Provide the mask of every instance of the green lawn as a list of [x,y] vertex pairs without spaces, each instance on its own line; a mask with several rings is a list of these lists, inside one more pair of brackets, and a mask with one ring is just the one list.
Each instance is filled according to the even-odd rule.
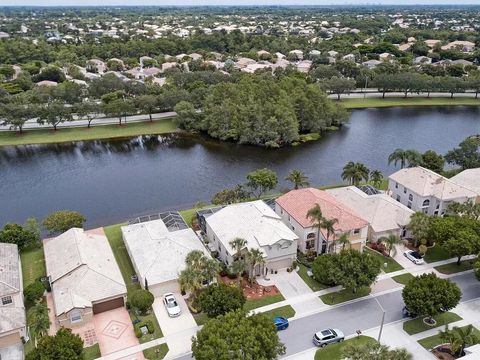
[[363,336],[356,337],[345,341],[341,343],[331,344],[333,345],[328,345],[324,348],[318,349],[315,354],[315,360],[339,360],[343,359],[342,354],[342,350],[345,346],[353,344],[356,345],[364,345],[372,343],[376,343],[376,340],[370,337],[361,335]]
[[164,358],[168,352],[169,350],[168,345],[164,343],[151,348],[147,349],[143,351],[144,357],[148,360],[159,360]]
[[156,318],[156,317],[153,312],[147,315],[140,315],[136,316],[130,312],[130,317],[132,321],[136,319],[138,319],[143,322],[144,321],[149,321],[149,320],[153,322],[155,330],[154,333],[150,334],[146,334],[142,336],[139,340],[140,343],[143,343],[148,342],[155,339],[163,337],[163,334]]
[[307,275],[307,267],[304,265],[299,263],[298,265],[299,269],[297,272],[298,274],[309,287],[315,292],[324,289],[329,287],[317,281],[313,278]]
[[[441,344],[445,343],[445,340],[441,339],[440,334],[436,334],[438,335],[431,336],[420,340],[417,342],[426,349],[429,350]],[[480,332],[479,330],[475,328],[474,333],[479,340],[480,338]],[[469,325],[462,327],[462,329],[464,329]],[[475,344],[471,344],[469,345],[473,345]]]
[[286,306],[279,307],[263,313],[264,314],[270,318],[273,318],[278,316],[288,318],[295,316],[295,311],[290,305],[286,305]]
[[208,315],[206,313],[200,312],[201,313],[193,314],[192,315],[193,317],[198,326],[204,325],[209,319]]
[[475,260],[463,260],[458,266],[456,262],[434,267],[434,269],[441,273],[446,274],[452,274],[464,271],[471,270],[473,267],[474,262],[475,264]]
[[365,287],[357,290],[354,294],[351,289],[344,289],[338,292],[334,292],[327,294],[321,295],[320,298],[325,304],[329,305],[333,305],[337,304],[354,299],[366,296],[371,292],[371,287]]
[[421,317],[407,321],[403,323],[403,330],[409,334],[409,335],[413,335],[427,330],[445,325],[456,321],[463,320],[460,316],[454,313],[450,312],[446,312],[433,317],[437,322],[435,326],[429,326],[424,323],[423,320],[424,317]]
[[436,245],[432,247],[429,247],[424,257],[425,262],[430,263],[439,261],[449,259],[452,257],[448,252],[448,251],[439,245]]
[[54,143],[87,140],[108,139],[144,135],[168,133],[174,132],[177,127],[172,119],[166,119],[150,122],[148,121],[144,122],[128,123],[122,126],[116,125],[94,125],[89,129],[85,127],[71,128],[62,128],[55,131],[51,129],[31,130],[27,130],[21,135],[13,131],[4,131],[0,132],[0,146],[29,144]]
[[366,98],[344,99],[339,101],[348,109],[374,108],[404,106],[433,106],[456,105],[480,105],[480,99],[468,98],[455,98],[453,99],[445,97],[429,98],[415,98],[411,97],[406,99],[399,97],[393,98]]
[[[369,247],[364,247],[365,251],[373,256],[379,260],[382,266],[381,267],[384,272],[388,273],[400,270],[403,270],[403,267],[391,257],[388,257],[384,256],[378,252],[368,248]],[[384,267],[385,262],[387,265],[387,267]]]
[[411,274],[409,273],[405,273],[407,274],[398,275],[391,278],[398,283],[405,285],[407,284],[409,280],[410,280],[415,277]]
[[260,299],[248,299],[245,304],[244,306],[244,310],[248,311],[261,307],[275,303],[285,300],[283,296],[284,295],[279,294],[275,294],[277,295],[267,296]]
[[131,278],[132,275],[135,275],[135,271],[132,264],[122,238],[121,230],[121,226],[128,224],[126,223],[122,223],[120,224],[112,225],[104,227],[104,231],[108,239],[116,260],[126,284],[128,293],[129,293],[140,288],[140,285],[137,283],[132,283]]
[[23,250],[20,255],[21,256],[21,260],[23,279],[23,286],[25,287],[34,282],[39,278],[46,275],[46,271],[43,247],[39,246],[34,248],[28,249]]
[[84,360],[93,360],[98,358],[101,357],[100,349],[98,344],[96,344],[90,347],[84,348],[83,355],[84,353]]

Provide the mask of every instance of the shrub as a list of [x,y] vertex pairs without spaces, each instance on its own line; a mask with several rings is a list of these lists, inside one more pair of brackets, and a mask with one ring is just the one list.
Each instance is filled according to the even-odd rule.
[[329,254],[325,254],[317,257],[314,261],[312,265],[312,272],[316,280],[323,284],[332,286],[336,284],[335,280],[332,275],[331,271],[337,268],[335,259],[335,255]]
[[151,294],[148,290],[141,289],[134,291],[129,297],[129,302],[131,306],[139,310],[141,314],[145,314],[151,307],[154,301],[154,297],[152,293]]
[[43,222],[43,226],[51,233],[61,233],[75,227],[81,228],[86,220],[86,218],[81,214],[79,212],[66,210],[60,210],[52,213],[45,218]]
[[152,334],[154,333],[155,329],[153,322],[154,321],[148,320],[146,322],[145,320],[145,325],[147,328],[149,333]]
[[135,335],[137,338],[141,338],[143,335],[142,330],[141,332],[140,327],[136,326],[138,325],[137,323],[134,327],[134,331]]
[[241,309],[245,303],[246,298],[242,291],[236,287],[230,286],[223,284],[213,284],[204,289],[200,294],[198,298],[198,302],[203,312],[204,312],[210,317],[216,317],[238,309]]
[[45,291],[45,287],[44,286],[41,282],[37,281],[36,282],[29,284],[24,290],[24,295],[27,301],[32,302],[42,297]]

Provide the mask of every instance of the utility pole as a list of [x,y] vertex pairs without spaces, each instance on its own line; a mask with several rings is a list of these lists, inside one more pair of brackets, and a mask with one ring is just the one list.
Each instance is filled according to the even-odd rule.
[[386,312],[385,310],[376,297],[374,297],[375,300],[382,311],[382,316],[379,333],[378,336],[378,340],[377,340],[380,344],[380,341],[383,329],[385,317]]

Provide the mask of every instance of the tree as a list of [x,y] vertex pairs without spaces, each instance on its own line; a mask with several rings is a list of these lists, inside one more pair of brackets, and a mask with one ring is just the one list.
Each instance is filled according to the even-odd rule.
[[300,170],[292,170],[289,174],[285,179],[293,184],[295,190],[299,188],[309,186],[308,177]]
[[379,170],[372,170],[370,173],[370,179],[375,187],[378,188],[380,188],[383,180],[383,175],[381,171]]
[[103,112],[108,116],[117,117],[119,120],[119,125],[122,125],[122,118],[125,118],[125,123],[127,116],[132,114],[135,112],[135,108],[131,100],[127,99],[116,99],[106,103],[102,104]]
[[394,256],[396,253],[396,249],[395,245],[403,243],[402,242],[402,240],[397,235],[393,234],[388,234],[390,235],[382,237],[378,240],[383,243],[384,243],[388,251],[388,255],[391,256],[392,249]]
[[358,288],[370,286],[376,279],[381,270],[381,264],[378,259],[367,253],[361,253],[355,250],[343,250],[337,256],[337,264],[335,278],[336,283],[348,289],[352,290],[355,294]]
[[343,167],[342,176],[342,180],[348,180],[351,185],[358,186],[362,180],[368,182],[370,170],[362,163],[355,163],[350,161]]
[[243,185],[239,184],[235,188],[231,189],[226,189],[219,192],[214,195],[211,201],[213,205],[231,204],[235,203],[240,202],[247,199],[251,195],[244,189]]
[[333,94],[337,94],[337,99],[340,100],[341,94],[348,93],[351,91],[356,89],[356,83],[354,79],[350,79],[342,77],[333,76],[329,79],[323,80],[321,84],[325,89],[329,91]]
[[212,282],[216,275],[219,269],[218,261],[208,258],[202,251],[194,250],[187,254],[185,260],[186,268],[181,271],[178,281],[182,290],[185,291],[191,292],[192,301],[195,300],[199,292],[205,284]]
[[0,242],[4,243],[8,243],[18,245],[19,252],[28,247],[39,243],[40,239],[39,235],[21,225],[17,224],[8,223],[4,227],[0,232]]
[[280,341],[273,322],[266,316],[262,314],[257,314],[250,316],[246,316],[245,312],[237,311],[225,314],[209,321],[197,333],[192,340],[192,347],[193,357],[198,360],[209,360],[213,359],[222,360],[238,360],[251,359],[274,360],[285,353],[285,347]]
[[[320,232],[322,228],[324,220],[323,214],[319,204],[315,204],[313,208],[309,209],[306,216],[312,223],[312,226],[316,228],[317,230],[317,234],[316,238],[318,243],[320,240]],[[313,248],[317,249],[320,244],[319,243]]]
[[54,100],[39,108],[37,122],[42,125],[46,123],[53,126],[54,130],[56,131],[58,125],[67,121],[73,121],[72,113],[72,109],[66,106],[62,101]]
[[94,101],[87,101],[77,104],[75,104],[74,108],[76,109],[76,113],[78,117],[82,119],[86,119],[88,123],[88,128],[90,128],[91,124],[91,123],[94,119],[98,118],[101,112],[101,108],[99,104]]
[[389,165],[393,162],[395,167],[397,166],[397,162],[400,162],[400,167],[402,170],[405,166],[407,161],[407,156],[406,152],[402,149],[401,148],[397,148],[389,155],[388,160],[388,165]]
[[204,312],[211,318],[217,317],[236,310],[242,309],[246,301],[246,298],[242,291],[236,287],[229,286],[225,284],[221,283],[219,284],[213,284],[204,289],[200,294],[198,298],[198,302],[201,308],[202,312]]
[[471,229],[460,229],[454,234],[455,235],[442,244],[450,254],[452,256],[457,257],[457,265],[460,265],[461,259],[463,256],[472,254],[480,250],[480,235],[476,233]]
[[441,339],[446,341],[450,344],[450,348],[453,354],[457,357],[461,357],[465,355],[464,350],[467,346],[477,344],[480,340],[476,334],[476,329],[470,324],[465,327],[453,327],[453,329],[449,329],[447,324],[445,331],[440,331],[440,335]]
[[464,140],[460,143],[458,148],[454,148],[454,149],[447,152],[445,159],[448,163],[453,164],[460,166],[463,170],[468,169],[480,167],[480,139],[471,137]]
[[36,281],[26,286],[23,292],[26,300],[30,302],[34,302],[42,297],[45,291],[45,286],[40,281]]
[[152,113],[156,111],[158,108],[158,100],[156,96],[152,95],[142,95],[137,98],[136,101],[137,108],[144,113],[148,114],[149,116],[150,121],[153,121],[152,117]]
[[399,349],[389,349],[389,347],[381,344],[375,341],[364,344],[350,344],[346,346],[342,349],[342,354],[343,358],[351,360],[411,360],[412,356],[407,350],[403,348]]
[[128,299],[131,306],[139,310],[141,314],[146,314],[147,312],[151,307],[155,299],[153,294],[147,290],[143,289],[137,289],[139,290],[135,290],[131,295],[130,294]]
[[246,258],[250,268],[249,273],[249,278],[251,285],[253,282],[253,280],[255,276],[255,268],[257,265],[261,265],[265,263],[264,255],[262,251],[258,249],[252,248],[253,249],[248,249]]
[[65,210],[61,210],[52,213],[47,216],[43,221],[43,226],[51,233],[62,233],[72,228],[82,228],[84,223],[86,219],[83,215],[76,211]]
[[241,288],[241,274],[245,271],[246,263],[244,258],[241,254],[242,250],[246,247],[247,243],[246,239],[238,238],[234,238],[229,244],[235,252],[234,258],[234,262],[232,264],[232,270],[237,276],[237,282],[238,288]]
[[316,257],[312,264],[312,270],[313,276],[316,280],[322,284],[330,286],[335,286],[337,280],[335,276],[337,265],[337,254],[333,253],[334,254],[325,254],[321,256]]
[[277,174],[273,171],[264,167],[263,169],[258,169],[247,174],[247,186],[252,189],[252,191],[256,196],[258,198],[266,192],[272,190],[277,186],[278,182]]
[[459,302],[462,294],[458,286],[454,283],[447,279],[439,279],[435,273],[428,273],[413,278],[404,287],[402,294],[404,302],[407,308],[413,313],[428,317],[431,322],[435,316],[440,313],[448,311],[456,306]]
[[39,342],[37,348],[27,354],[26,360],[42,360],[46,359],[65,360],[84,360],[83,347],[83,341],[79,335],[73,334],[71,329],[61,327],[58,331],[55,336],[44,336]]
[[407,224],[407,229],[410,230],[415,241],[415,246],[416,246],[423,241],[427,241],[429,237],[431,218],[423,212],[416,212],[410,217],[410,221],[408,225]]
[[422,154],[422,166],[437,173],[441,173],[443,171],[445,160],[442,155],[437,154],[436,152],[432,150],[428,150]]
[[38,107],[34,104],[25,104],[21,101],[13,102],[7,103],[0,105],[0,123],[4,125],[8,125],[13,127],[14,129],[18,129],[20,134],[24,133],[23,132],[23,126],[28,120],[33,118],[37,116],[38,112]]
[[35,342],[39,339],[46,334],[50,326],[50,322],[48,313],[49,309],[48,309],[46,304],[42,302],[37,302],[28,312],[27,314],[29,322],[29,326],[30,330]]
[[341,246],[341,250],[345,250],[345,248],[351,249],[351,243],[348,236],[348,233],[342,233],[335,242],[335,244]]

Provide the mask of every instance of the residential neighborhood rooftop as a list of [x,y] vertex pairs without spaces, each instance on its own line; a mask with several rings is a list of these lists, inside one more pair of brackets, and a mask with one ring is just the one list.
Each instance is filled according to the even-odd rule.
[[17,245],[13,244],[5,243],[0,243],[0,296],[4,296],[21,291],[21,275],[19,269],[19,260],[18,249]]
[[470,169],[464,170],[458,174],[452,177],[451,180],[458,184],[475,192],[480,196],[480,168]]

